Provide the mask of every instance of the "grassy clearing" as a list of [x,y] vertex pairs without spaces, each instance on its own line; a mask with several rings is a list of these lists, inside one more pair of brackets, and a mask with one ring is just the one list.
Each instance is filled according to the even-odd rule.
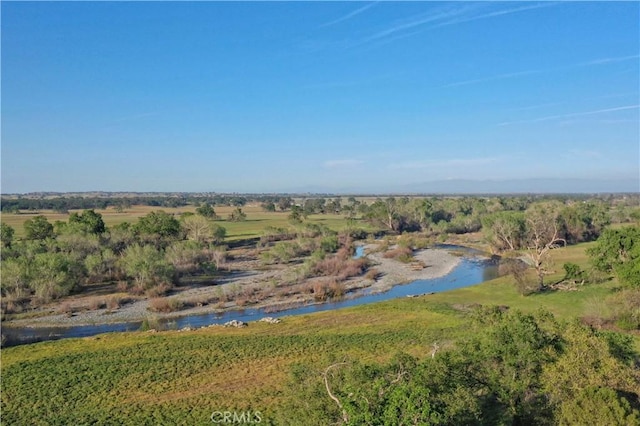
[[[228,215],[236,208],[231,206],[214,207],[216,213],[221,219],[214,222],[227,229],[227,241],[234,241],[262,236],[262,231],[267,227],[286,227],[290,225],[288,219],[289,212],[265,212],[258,204],[250,204],[242,207],[243,212],[247,213],[247,221],[231,222],[227,220]],[[107,227],[112,227],[124,222],[135,223],[140,218],[153,211],[162,210],[168,213],[178,216],[186,212],[195,213],[195,206],[189,206],[174,208],[143,206],[133,206],[120,213],[112,208],[94,210],[101,215]],[[23,225],[25,221],[41,214],[45,216],[51,224],[57,221],[67,222],[70,213],[81,213],[83,210],[70,210],[69,214],[64,214],[51,211],[44,210],[36,212],[24,212],[20,214],[3,213],[1,217],[2,222],[13,227],[17,238],[24,237]],[[307,222],[325,225],[334,230],[338,231],[346,227],[347,221],[342,215],[330,214],[308,216]]]
[[[465,307],[475,304],[503,305],[529,312],[545,307],[559,318],[568,320],[583,314],[586,300],[605,297],[614,291],[616,282],[581,287],[578,291],[545,293],[525,297],[518,294],[508,278],[504,277],[480,285],[418,298],[402,299],[339,310],[286,318],[279,324],[253,323],[242,329],[215,327],[190,332],[134,333],[116,333],[81,339],[73,339],[2,349],[2,408],[4,424],[13,424],[212,424],[209,417],[213,411],[236,410],[260,411],[266,425],[276,411],[284,409],[284,387],[291,366],[303,362],[325,366],[338,360],[386,361],[400,350],[420,357],[427,356],[432,343],[445,344],[467,334]],[[553,251],[558,273],[549,280],[562,276],[562,263],[570,261],[586,267],[585,244]]]

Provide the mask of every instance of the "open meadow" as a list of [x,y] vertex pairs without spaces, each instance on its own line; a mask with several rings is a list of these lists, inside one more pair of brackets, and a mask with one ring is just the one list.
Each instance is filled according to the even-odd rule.
[[[234,222],[226,219],[236,207],[228,206],[216,206],[215,211],[219,218],[213,222],[227,229],[227,241],[255,238],[261,236],[263,230],[267,227],[287,227],[289,223],[288,218],[289,212],[267,212],[258,204],[247,204],[241,208],[247,216],[246,220]],[[95,209],[96,213],[101,214],[105,224],[108,228],[127,222],[132,224],[152,212],[161,210],[178,218],[184,213],[195,213],[196,207],[192,205],[181,207],[161,207],[136,205],[120,211],[113,208],[101,209]],[[83,210],[71,210],[67,213],[60,213],[49,210],[23,211],[18,214],[14,213],[2,213],[2,222],[14,228],[16,237],[20,238],[24,236],[24,222],[36,216],[41,215],[45,216],[49,222],[54,223],[58,221],[67,222],[71,213],[81,213]],[[340,230],[346,225],[347,221],[344,215],[336,214],[313,214],[308,216],[307,221],[311,223],[323,224],[334,230]]]

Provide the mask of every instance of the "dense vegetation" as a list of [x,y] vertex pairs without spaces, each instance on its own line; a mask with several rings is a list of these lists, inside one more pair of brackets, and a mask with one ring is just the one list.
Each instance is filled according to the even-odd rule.
[[290,385],[291,399],[288,414],[278,423],[297,424],[296,419],[310,419],[310,424],[321,424],[325,421],[356,425],[441,424],[619,424],[630,425],[640,423],[640,373],[634,366],[638,356],[633,351],[630,337],[608,332],[598,332],[577,323],[562,324],[546,311],[526,315],[519,311],[507,313],[498,308],[474,310],[473,327],[469,336],[459,340],[453,348],[441,351],[436,344],[431,349],[431,356],[414,357],[400,352],[388,364],[366,363],[347,359],[319,369],[311,365],[299,365],[293,370]]
[[[264,424],[319,424],[637,424],[639,420],[638,331],[640,327],[640,227],[621,223],[638,221],[637,199],[535,199],[531,197],[444,198],[316,199],[292,202],[262,201],[264,215],[278,215],[278,226],[262,226],[254,254],[266,268],[286,264],[293,272],[286,291],[308,291],[322,299],[342,294],[344,279],[368,272],[366,261],[350,258],[353,239],[388,234],[379,244],[395,248],[386,253],[407,262],[415,249],[460,236],[501,256],[504,276],[493,282],[452,292],[288,319],[280,325],[256,324],[237,330],[214,328],[186,333],[177,332],[118,334],[3,349],[2,414],[6,424],[209,424],[212,411],[260,411]],[[176,215],[154,209],[133,222],[107,226],[101,213],[91,209],[71,213],[66,220],[50,223],[45,215],[28,215],[21,233],[2,221],[2,302],[4,311],[15,311],[108,282],[116,292],[152,296],[164,294],[183,279],[196,276],[214,277],[227,256],[227,226],[253,227],[249,205],[224,208],[205,202]],[[344,217],[337,230],[311,219],[312,215],[334,215],[338,210]],[[239,289],[231,297],[255,301],[257,289]],[[329,278],[303,287],[303,280],[316,277]],[[219,210],[230,214],[221,220]]]
[[[638,209],[633,208],[634,198],[504,197],[394,197],[373,199],[311,198],[296,200],[286,197],[265,197],[260,206],[267,214],[280,215],[275,209],[288,212],[288,226],[263,226],[257,249],[264,264],[304,262],[286,285],[297,285],[314,276],[328,276],[336,278],[331,282],[323,282],[320,294],[342,294],[341,281],[366,272],[366,265],[347,261],[353,241],[376,232],[394,234],[417,231],[421,237],[399,249],[397,258],[410,261],[412,250],[425,245],[416,241],[445,241],[448,235],[482,231],[485,244],[504,257],[525,258],[527,265],[518,260],[505,265],[505,271],[511,272],[522,294],[545,290],[549,251],[561,245],[594,240],[609,223],[638,220]],[[151,211],[134,222],[123,222],[107,227],[101,214],[92,209],[69,213],[66,221],[50,223],[45,215],[28,216],[20,233],[2,221],[2,313],[16,312],[79,292],[95,283],[111,283],[114,293],[154,296],[164,295],[185,276],[212,276],[227,256],[224,244],[228,226],[253,226],[242,206],[248,200],[235,197],[211,197],[210,201],[235,205],[223,221],[206,198],[185,195],[182,200],[196,202],[193,210],[182,211],[180,217],[160,210]],[[77,202],[88,203],[98,200],[119,204],[123,199],[70,197],[41,199],[21,198],[11,201],[33,203]],[[310,215],[343,214],[339,233],[325,225],[307,220]],[[593,273],[573,269],[570,274],[575,278],[593,279]],[[529,266],[535,270],[536,279],[526,272]],[[159,197],[166,203],[177,197]],[[608,272],[607,268],[599,264],[597,271]],[[633,275],[636,271],[632,268],[624,273]],[[306,291],[316,293],[310,286]]]

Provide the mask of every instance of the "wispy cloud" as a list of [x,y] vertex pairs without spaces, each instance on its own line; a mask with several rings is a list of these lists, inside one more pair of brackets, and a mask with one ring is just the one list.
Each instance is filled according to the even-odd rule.
[[449,83],[439,87],[444,88],[455,87],[500,80],[534,74],[540,74],[567,70],[584,67],[601,65],[632,60],[640,58],[640,55],[633,55],[629,56],[604,58],[554,68],[534,70],[527,70],[507,73],[475,79],[472,79]]
[[630,55],[630,56],[603,58],[590,61],[579,64],[577,65],[582,66],[597,65],[610,63],[621,62],[640,58],[640,55]]
[[432,10],[428,13],[418,14],[400,21],[397,21],[389,27],[379,31],[356,42],[352,47],[375,43],[383,44],[387,42],[411,36],[431,29],[454,25],[485,19],[546,7],[554,6],[556,3],[552,2],[536,3],[536,4],[511,8],[505,8],[488,12],[486,4],[479,3],[463,4],[456,3]]
[[[474,4],[472,5],[466,5],[461,8],[458,4],[454,7],[449,7],[425,14],[415,15],[411,17],[395,23],[391,26],[383,30],[377,32],[359,41],[356,45],[360,45],[376,41],[397,35],[397,33],[412,29],[432,23],[449,19],[459,15],[467,13],[472,10],[477,9],[478,5]],[[427,28],[422,29],[426,30]]]
[[393,163],[388,166],[388,168],[393,170],[410,169],[428,169],[439,168],[462,167],[469,167],[486,165],[496,163],[500,161],[500,159],[496,157],[490,157],[486,158],[474,158],[438,159],[419,161],[412,161],[397,163]]
[[547,2],[545,3],[541,3],[513,8],[500,10],[483,14],[472,16],[455,18],[447,22],[444,22],[434,27],[442,27],[462,23],[495,17],[530,10],[553,6],[557,4],[554,2]]
[[501,80],[525,75],[538,74],[544,72],[544,70],[531,70],[525,71],[502,74],[494,76],[476,79],[461,81],[447,84],[443,86],[439,86],[442,88],[463,86],[473,84],[485,82]]
[[352,18],[364,12],[377,4],[377,1],[365,5],[361,7],[334,20],[325,23],[319,26],[319,28],[323,28],[327,27],[343,22]]
[[323,165],[324,168],[332,169],[345,168],[354,167],[364,163],[363,161],[354,159],[337,159],[335,160],[329,160],[324,162]]
[[499,123],[498,126],[505,126],[514,124],[531,123],[546,121],[557,119],[564,119],[569,118],[586,116],[599,114],[620,111],[636,109],[640,108],[640,105],[630,105],[628,106],[623,106],[611,108],[583,112],[569,113],[565,114],[541,117],[533,119],[526,120],[522,120]]

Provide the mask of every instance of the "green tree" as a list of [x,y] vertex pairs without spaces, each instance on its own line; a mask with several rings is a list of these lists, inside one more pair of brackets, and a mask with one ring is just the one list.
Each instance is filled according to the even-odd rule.
[[206,218],[213,219],[217,219],[218,217],[213,208],[210,204],[206,203],[204,203],[204,204],[197,208],[196,209],[196,213]]
[[84,269],[82,264],[70,254],[59,252],[48,252],[37,254],[34,259],[29,272],[29,285],[34,292],[37,299],[46,302],[69,294],[80,282],[84,273]]
[[510,211],[503,211],[487,215],[482,217],[482,228],[485,236],[494,249],[500,250],[516,250],[520,248],[525,235],[525,218],[523,213]]
[[270,212],[274,212],[276,211],[276,207],[274,202],[268,201],[270,202],[264,202],[261,204],[261,208],[265,211]]
[[291,212],[288,216],[288,220],[292,223],[297,224],[301,223],[304,218],[306,218],[306,215],[301,207],[297,205],[293,205],[291,208]]
[[293,200],[289,197],[281,197],[277,202],[278,208],[282,211],[284,211],[290,208],[293,204]]
[[171,282],[173,277],[173,267],[165,259],[163,253],[154,247],[149,245],[142,246],[137,244],[127,247],[124,251],[120,260],[121,266],[127,275],[133,279],[137,288],[143,290],[147,290],[158,285],[165,285]]
[[218,225],[214,224],[212,228],[212,232],[213,238],[212,242],[219,245],[223,243],[226,236],[226,228],[223,227]]
[[634,226],[629,226],[619,229],[606,229],[598,239],[595,246],[587,250],[589,256],[592,263],[596,269],[605,272],[612,272],[616,275],[620,282],[634,286],[640,286],[640,227]]
[[145,216],[140,218],[138,222],[134,227],[135,230],[143,234],[160,236],[161,237],[172,237],[174,238],[179,236],[181,231],[181,226],[179,221],[174,216],[163,211],[160,210],[151,212]]
[[365,218],[374,224],[383,226],[390,231],[397,231],[399,227],[399,212],[397,200],[393,197],[389,197],[386,200],[378,199],[369,207],[367,213],[365,214]]
[[107,230],[101,214],[97,213],[93,210],[85,210],[81,213],[72,213],[69,218],[69,224],[71,229],[90,234],[102,234]]
[[228,221],[235,222],[245,221],[247,216],[246,215],[242,210],[241,207],[236,207],[228,217]]
[[636,426],[640,424],[640,412],[632,407],[627,399],[609,388],[589,387],[578,391],[574,397],[561,402],[556,418],[556,424],[563,426],[584,425],[597,423],[604,425]]
[[35,217],[24,222],[23,228],[24,227],[26,239],[31,240],[44,240],[48,238],[52,238],[54,235],[53,228],[53,224],[49,223],[46,217],[42,215],[39,215]]
[[592,330],[574,322],[568,326],[563,334],[562,354],[556,361],[545,366],[542,376],[543,389],[550,402],[562,411],[566,411],[567,407],[576,406],[587,396],[581,392],[586,389],[606,388],[636,395],[640,394],[640,374],[628,363],[623,354],[631,349],[631,344],[626,341],[627,348],[622,350],[611,344],[621,342],[606,338]]
[[0,241],[3,247],[11,247],[15,231],[13,227],[3,222],[0,225]]
[[560,339],[558,325],[550,314],[544,313],[533,315],[520,312],[504,313],[497,309],[480,310],[477,316],[477,330],[475,336],[461,344],[460,353],[466,365],[465,370],[488,396],[489,401],[494,400],[510,424],[536,424],[539,416],[544,416],[549,408],[545,399],[539,391],[542,385],[540,379],[544,365],[553,361],[560,348]]

